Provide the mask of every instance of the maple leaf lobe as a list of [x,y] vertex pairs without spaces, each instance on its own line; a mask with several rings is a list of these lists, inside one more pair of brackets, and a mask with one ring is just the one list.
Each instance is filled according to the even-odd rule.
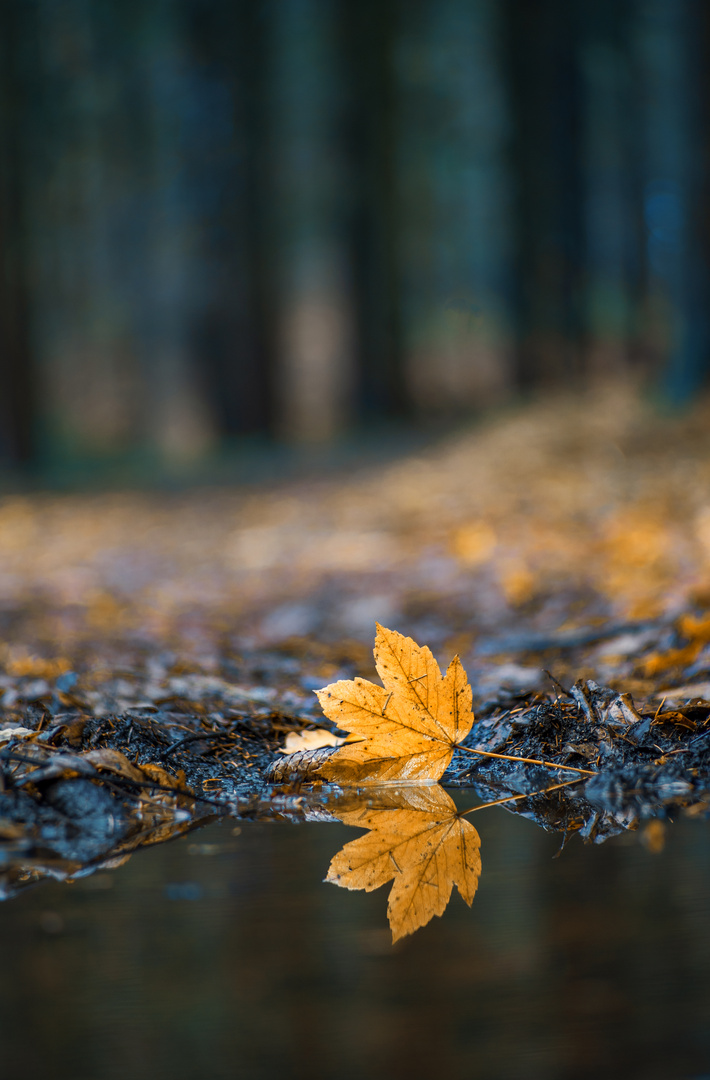
[[336,682],[316,692],[325,714],[341,728],[361,737],[361,742],[348,744],[332,755],[324,769],[327,778],[344,782],[374,782],[386,780],[438,780],[448,766],[455,746],[465,738],[472,726],[471,690],[459,658],[454,657],[444,676],[430,650],[405,637],[378,624],[374,652],[376,667],[384,685],[379,686],[361,678]]

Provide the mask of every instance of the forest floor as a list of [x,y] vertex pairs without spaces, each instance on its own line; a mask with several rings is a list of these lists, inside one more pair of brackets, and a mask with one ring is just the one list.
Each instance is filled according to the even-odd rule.
[[290,733],[329,726],[312,691],[339,678],[375,678],[371,648],[376,621],[428,645],[442,662],[459,653],[473,687],[476,722],[467,743],[478,748],[586,768],[598,775],[564,791],[535,796],[559,777],[540,767],[456,755],[442,782],[475,788],[485,798],[531,793],[510,807],[549,828],[595,841],[639,825],[650,846],[662,843],[663,818],[678,812],[706,815],[710,808],[710,401],[681,416],[660,414],[627,388],[616,387],[582,398],[558,397],[507,412],[392,461],[257,488],[205,488],[184,493],[26,494],[0,499],[0,897],[46,876],[69,877],[123,861],[136,846],[160,841],[221,814],[297,818],[318,814],[337,793],[290,778],[277,785],[267,773]]

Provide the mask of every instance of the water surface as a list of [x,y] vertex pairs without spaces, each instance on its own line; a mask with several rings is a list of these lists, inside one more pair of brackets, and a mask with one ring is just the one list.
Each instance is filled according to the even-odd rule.
[[551,1078],[620,1076],[663,1080],[710,1075],[710,849],[707,824],[686,818],[667,828],[665,849],[653,855],[633,833],[591,848],[572,841],[558,859],[559,837],[549,836],[525,820],[495,808],[474,816],[482,843],[483,873],[471,910],[455,894],[444,916],[393,947],[386,921],[386,888],[365,895],[322,884],[331,856],[358,833],[340,824],[221,823],[168,844],[137,852],[124,866],[73,883],[42,885],[0,906],[0,947],[4,977],[0,986],[0,1042],[8,1076],[50,1076],[57,1080],[134,1080],[288,1077],[382,1077]]

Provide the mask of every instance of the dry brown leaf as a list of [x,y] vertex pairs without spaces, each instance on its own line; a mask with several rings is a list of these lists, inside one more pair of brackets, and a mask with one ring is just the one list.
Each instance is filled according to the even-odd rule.
[[368,828],[368,833],[347,844],[332,858],[326,881],[353,890],[371,891],[390,881],[394,882],[388,899],[388,917],[394,942],[415,931],[445,910],[455,884],[466,904],[471,905],[481,872],[480,839],[474,826],[456,813],[455,804],[442,788],[437,785],[401,790],[401,806],[394,808],[367,807],[339,814],[344,824]]
[[685,614],[678,619],[677,628],[680,634],[689,640],[686,645],[669,649],[664,652],[652,654],[645,659],[641,666],[644,676],[651,678],[675,668],[684,668],[693,663],[710,640],[710,618],[700,619],[691,614]]
[[0,744],[14,740],[26,740],[36,738],[38,731],[35,729],[29,729],[25,727],[9,727],[11,728],[0,729]]
[[165,788],[170,788],[178,791],[185,789],[186,781],[186,777],[184,771],[180,770],[177,777],[168,772],[162,767],[152,763],[141,763],[140,770],[144,775],[146,779],[151,780]]
[[88,762],[96,768],[104,769],[126,779],[141,783],[146,779],[140,767],[133,765],[121,751],[110,749],[100,749],[86,752],[81,755],[82,760]]
[[350,783],[425,780],[438,780],[450,762],[454,749],[469,733],[473,721],[471,688],[458,656],[454,657],[444,677],[430,650],[401,635],[378,625],[374,653],[377,670],[384,683],[382,687],[360,678],[336,682],[317,692],[324,713],[342,729],[361,737],[361,742],[348,742],[331,755],[321,770],[323,776],[334,781]]

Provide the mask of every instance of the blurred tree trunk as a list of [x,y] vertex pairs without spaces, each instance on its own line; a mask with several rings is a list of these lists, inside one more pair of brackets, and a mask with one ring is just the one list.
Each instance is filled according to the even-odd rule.
[[402,230],[402,273],[408,382],[419,411],[453,415],[499,401],[509,390],[508,306],[506,300],[506,275],[510,242],[510,191],[504,154],[508,123],[500,66],[499,6],[491,0],[431,0],[418,6],[418,19],[403,19],[395,68],[400,80],[399,183],[407,223]]
[[708,264],[710,249],[709,131],[710,127],[708,59],[710,15],[701,0],[646,0],[635,5],[635,44],[638,76],[642,89],[642,145],[646,182],[643,194],[646,254],[648,265],[648,319],[658,358],[664,362],[664,391],[676,403],[687,401],[707,377],[710,361],[710,276]]
[[27,251],[26,207],[23,195],[27,164],[23,130],[26,119],[26,67],[31,57],[30,42],[26,14],[17,4],[10,4],[5,11],[0,39],[0,457],[19,464],[28,464],[35,455],[34,429],[35,389],[33,357],[30,346]]
[[238,436],[271,430],[274,422],[274,355],[272,263],[273,254],[269,223],[266,117],[265,110],[269,72],[266,24],[263,7],[248,0],[206,5],[199,0],[187,0],[184,34],[190,61],[192,108],[184,159],[196,220],[193,277],[201,282],[189,343],[194,365],[199,369],[213,415],[222,435]]
[[39,0],[28,7],[36,21],[37,52],[28,69],[33,82],[32,110],[25,122],[30,164],[24,183],[29,206],[29,255],[32,267],[32,331],[38,354],[38,418],[43,434],[44,453],[52,463],[76,456],[125,452],[142,435],[139,422],[140,375],[133,325],[146,294],[139,281],[145,261],[146,218],[136,164],[145,145],[145,105],[131,55],[131,78],[125,76],[135,31],[137,0],[126,0],[120,9],[83,0],[66,0],[61,4]]
[[340,29],[339,45],[346,66],[343,133],[344,151],[351,180],[347,183],[349,238],[353,296],[355,307],[357,373],[354,398],[359,416],[365,419],[407,414],[410,406],[409,388],[405,377],[402,328],[401,208],[397,173],[399,148],[396,46],[401,10],[400,0],[347,0]]
[[611,0],[587,0],[585,7],[584,46],[581,58],[584,106],[584,154],[586,238],[586,320],[588,340],[587,364],[591,376],[624,372],[636,355],[639,311],[644,301],[643,160],[640,132],[641,115],[637,83],[629,64],[633,26],[631,6]]
[[515,382],[524,391],[538,383],[567,382],[581,373],[583,344],[584,204],[580,143],[583,121],[580,70],[580,5],[564,0],[506,0],[507,74],[511,112],[511,143],[510,164],[514,189],[514,231],[516,248],[512,267],[516,337]]
[[155,209],[148,222],[148,292],[151,310],[146,311],[140,338],[146,394],[142,419],[143,436],[168,458],[198,457],[209,448],[216,434],[200,369],[195,363],[190,346],[191,331],[203,302],[204,281],[195,271],[199,200],[188,164],[196,149],[193,142],[197,125],[207,123],[200,86],[196,85],[185,34],[184,5],[168,0],[152,0],[142,29],[143,69],[149,114],[149,193]]
[[279,329],[274,380],[275,403],[278,431],[288,439],[315,441],[331,438],[351,422],[354,374],[353,323],[346,234],[344,194],[348,180],[339,132],[343,88],[342,73],[337,61],[334,9],[318,0],[290,0],[270,5],[270,53],[269,120],[274,272],[277,303],[273,316]]

